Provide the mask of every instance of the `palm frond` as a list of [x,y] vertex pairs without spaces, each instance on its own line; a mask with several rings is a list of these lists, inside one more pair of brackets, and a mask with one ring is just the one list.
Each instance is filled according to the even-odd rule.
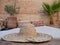
[[7,5],[5,5],[5,8],[4,8],[6,12],[7,12],[11,15],[16,14],[17,10],[16,12],[17,8],[15,6]]
[[55,12],[60,10],[60,3],[56,2],[54,2],[52,6],[52,10]]
[[51,15],[55,13],[56,12],[60,11],[60,2],[55,2],[51,5],[50,5],[47,3],[43,3],[43,5],[42,5],[45,11]]
[[43,3],[43,5],[42,5],[45,11],[49,13],[50,14],[54,13],[53,12],[51,8],[51,7],[52,6],[47,3]]

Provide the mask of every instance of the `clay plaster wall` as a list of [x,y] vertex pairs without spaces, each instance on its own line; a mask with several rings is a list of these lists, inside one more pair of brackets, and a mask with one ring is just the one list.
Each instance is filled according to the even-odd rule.
[[[46,17],[49,17],[45,15],[42,11],[43,10],[42,6],[43,2],[47,2],[47,3],[51,4],[56,0],[0,0],[0,18],[6,19],[9,15],[8,14],[5,10],[4,12],[4,6],[7,5],[14,5],[12,4],[16,3],[16,6],[19,7],[20,7],[19,12],[20,13],[16,14],[17,19],[20,20],[42,20],[46,22],[48,22],[48,18]],[[39,12],[40,12],[40,13],[39,14]]]

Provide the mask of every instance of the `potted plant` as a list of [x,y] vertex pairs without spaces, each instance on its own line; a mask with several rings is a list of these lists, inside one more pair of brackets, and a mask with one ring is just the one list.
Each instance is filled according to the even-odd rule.
[[15,6],[17,5],[5,5],[5,8],[4,8],[6,12],[10,14],[10,17],[7,18],[7,28],[13,28],[17,27],[17,19],[14,15],[18,14],[17,13],[17,10],[20,9]]
[[51,4],[46,3],[42,3],[44,4],[42,5],[45,11],[46,12],[47,12],[50,17],[50,23],[51,23],[55,26],[57,26],[58,22],[58,13],[60,10],[60,2],[54,2],[54,3],[50,5]]

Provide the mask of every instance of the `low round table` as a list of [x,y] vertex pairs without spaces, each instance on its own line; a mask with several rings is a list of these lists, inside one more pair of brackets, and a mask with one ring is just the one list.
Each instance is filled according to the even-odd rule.
[[0,45],[60,45],[60,39],[54,39],[48,42],[40,43],[23,43],[11,42],[4,41],[0,41]]

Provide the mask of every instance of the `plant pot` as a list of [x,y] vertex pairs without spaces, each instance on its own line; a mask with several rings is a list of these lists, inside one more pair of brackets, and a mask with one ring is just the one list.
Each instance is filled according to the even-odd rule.
[[58,18],[59,13],[57,11],[53,16],[52,18],[53,22],[53,26],[55,27],[59,27],[59,21],[58,20],[59,16]]
[[4,20],[2,19],[0,19],[0,30],[5,28],[4,24]]
[[50,24],[50,22],[51,20],[49,15],[47,18],[47,24],[45,25],[49,26]]
[[16,28],[17,26],[17,18],[13,16],[11,16],[7,18],[7,26],[6,24],[7,28]]

